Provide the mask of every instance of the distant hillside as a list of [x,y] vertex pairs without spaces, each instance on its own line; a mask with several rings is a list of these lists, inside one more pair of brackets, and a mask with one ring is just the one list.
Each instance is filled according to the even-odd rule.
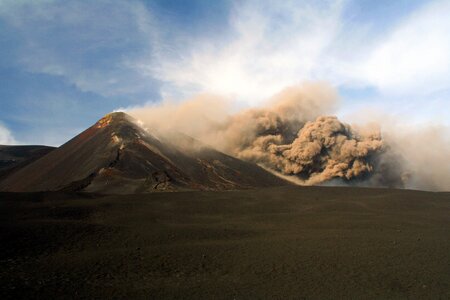
[[137,125],[133,119],[124,113],[113,113],[107,115],[92,126],[62,146],[12,174],[0,182],[0,191],[51,191],[55,190],[100,192],[105,193],[127,193],[182,190],[219,190],[240,189],[267,186],[287,185],[287,182],[275,176],[256,165],[231,157],[204,145],[193,139],[181,134],[175,134],[163,139],[155,137]]
[[54,147],[44,146],[12,146],[0,145],[0,180],[22,168],[40,158],[55,149]]

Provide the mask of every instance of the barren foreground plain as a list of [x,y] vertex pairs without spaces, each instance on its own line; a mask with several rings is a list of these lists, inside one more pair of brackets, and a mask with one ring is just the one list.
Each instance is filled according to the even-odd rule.
[[127,195],[110,195],[50,193],[0,193],[0,299],[343,299],[450,299],[450,193],[436,193],[405,190],[334,187],[299,187],[291,186],[224,192],[182,192]]

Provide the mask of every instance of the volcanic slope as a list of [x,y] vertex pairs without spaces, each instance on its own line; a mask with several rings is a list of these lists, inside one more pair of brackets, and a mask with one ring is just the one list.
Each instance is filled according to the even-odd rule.
[[107,193],[141,193],[157,191],[188,190],[228,190],[267,186],[288,185],[289,183],[275,176],[256,165],[231,157],[206,146],[187,136],[180,134],[170,134],[170,138],[157,138],[138,125],[134,119],[121,111],[107,115],[92,126],[62,146],[4,179],[0,184],[0,190],[20,192],[41,191],[81,191]]

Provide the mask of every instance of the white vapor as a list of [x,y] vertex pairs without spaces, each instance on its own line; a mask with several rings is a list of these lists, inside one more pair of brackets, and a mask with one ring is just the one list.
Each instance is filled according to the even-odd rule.
[[12,134],[9,129],[0,123],[0,145],[8,145],[17,144],[17,142]]

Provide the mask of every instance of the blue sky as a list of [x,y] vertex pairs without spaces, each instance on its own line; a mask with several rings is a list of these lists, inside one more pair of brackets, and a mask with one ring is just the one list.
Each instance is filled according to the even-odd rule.
[[284,87],[310,80],[326,81],[337,89],[341,98],[341,107],[337,114],[343,118],[360,109],[384,110],[394,115],[406,116],[416,122],[449,124],[450,115],[450,1],[417,1],[413,0],[381,1],[214,1],[198,0],[122,1],[116,0],[106,1],[0,0],[0,144],[42,144],[59,145],[83,130],[105,114],[119,108],[138,106],[170,99],[181,101],[198,93],[207,92],[229,97],[243,106],[257,105]]

